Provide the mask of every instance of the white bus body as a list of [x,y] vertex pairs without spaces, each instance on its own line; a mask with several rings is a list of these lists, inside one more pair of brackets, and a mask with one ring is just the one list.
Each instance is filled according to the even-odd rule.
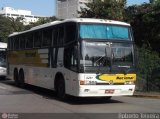
[[[9,65],[8,63],[9,72],[8,76],[16,81],[17,85],[22,85],[25,83],[57,91],[59,95],[63,97],[63,93],[74,96],[81,97],[103,97],[114,96],[133,95],[135,88],[136,75],[134,71],[134,51],[132,34],[130,29],[130,25],[126,23],[117,21],[106,20],[100,19],[81,19],[74,19],[66,20],[59,22],[54,22],[30,29],[30,30],[18,33],[11,34],[9,37],[9,53],[8,57]],[[24,40],[26,43],[25,45],[21,44],[22,40],[32,32],[33,44],[32,42],[31,47],[26,45],[28,41]],[[36,45],[39,43],[36,40],[38,32],[42,32],[42,41],[40,46]],[[46,42],[45,37],[46,39],[46,31],[52,42],[47,46],[43,46],[43,42]],[[104,30],[105,27],[106,32],[110,33],[106,39],[99,39],[98,36],[103,37],[106,35],[101,34]],[[91,35],[96,28],[97,34],[96,38],[90,38],[89,34]],[[110,31],[114,29],[115,34],[112,33],[112,37]],[[62,43],[60,40],[63,34],[64,35]],[[18,41],[19,45],[13,43],[13,41],[16,42]],[[71,41],[69,40],[73,38],[76,40]],[[121,33],[121,38],[117,35]],[[84,32],[85,29],[90,29]],[[123,33],[126,31],[127,35]],[[95,24],[94,28],[91,27]],[[89,30],[92,29],[92,32]],[[115,39],[116,34],[117,36]],[[18,38],[19,40],[15,39]]]

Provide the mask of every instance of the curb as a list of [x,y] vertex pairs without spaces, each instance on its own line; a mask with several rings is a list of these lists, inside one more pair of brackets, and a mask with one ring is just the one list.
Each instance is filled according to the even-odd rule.
[[160,99],[160,94],[156,94],[146,93],[142,93],[140,94],[137,93],[133,94],[133,97],[138,97],[149,98],[153,98]]

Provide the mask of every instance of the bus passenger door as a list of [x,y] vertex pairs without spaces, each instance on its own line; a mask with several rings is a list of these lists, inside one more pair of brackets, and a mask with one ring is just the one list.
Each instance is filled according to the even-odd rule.
[[77,73],[78,69],[78,60],[76,46],[72,46],[70,47],[66,47],[64,50],[64,67],[66,76],[66,80],[67,84],[66,83],[67,87],[66,87],[67,89],[66,90],[68,93],[73,95],[76,94],[76,91],[78,83],[78,77]]

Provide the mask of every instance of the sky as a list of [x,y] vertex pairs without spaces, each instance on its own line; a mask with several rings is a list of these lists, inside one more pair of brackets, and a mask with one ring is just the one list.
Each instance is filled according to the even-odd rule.
[[[15,9],[23,9],[32,11],[32,15],[48,16],[55,16],[56,12],[56,0],[0,0],[0,10],[3,7],[11,7]],[[145,2],[149,2],[149,0],[127,0],[127,5],[140,4]]]

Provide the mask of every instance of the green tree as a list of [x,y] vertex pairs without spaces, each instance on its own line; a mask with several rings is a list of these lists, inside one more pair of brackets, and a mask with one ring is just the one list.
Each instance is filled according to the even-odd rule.
[[10,34],[14,31],[11,25],[10,19],[6,18],[7,17],[0,16],[0,41],[3,42],[7,42],[7,38],[9,34]]
[[19,17],[15,19],[13,18],[8,18],[10,21],[11,27],[12,27],[14,32],[19,32],[25,30],[25,27],[23,23],[23,18]]
[[140,77],[145,80],[146,84],[146,89],[144,90],[148,89],[146,90],[155,90],[157,88],[160,88],[159,85],[160,87],[160,84],[158,84],[160,81],[160,79],[156,79],[156,76],[154,79],[153,75],[154,76],[153,74],[157,74],[155,75],[159,74],[155,72],[156,73],[152,72],[156,69],[160,68],[160,59],[159,54],[155,51],[154,51],[147,47],[147,45],[143,45],[142,47],[138,49],[138,58],[137,71],[138,77]]
[[3,42],[7,42],[8,35],[14,32],[19,32],[30,29],[31,28],[35,26],[43,24],[49,22],[57,20],[57,18],[56,17],[40,18],[37,22],[33,23],[29,23],[31,24],[25,26],[23,23],[23,18],[19,17],[17,19],[1,16],[0,17],[0,41]]
[[51,16],[53,17],[47,17],[41,18],[36,22],[33,23],[33,22],[26,26],[25,27],[26,31],[27,30],[33,27],[47,23],[52,22],[58,20],[55,16]]
[[124,15],[125,11],[124,9],[126,6],[126,0],[118,0],[120,1],[114,0],[93,0],[95,1],[86,4],[86,8],[81,8],[81,11],[77,12],[80,14],[80,17],[87,18],[96,18],[109,19],[118,20],[122,20],[124,19]]
[[160,19],[160,7],[157,7],[159,3],[159,1],[152,3],[147,3],[140,5],[129,6],[126,10],[126,18],[125,16],[126,21],[130,22],[133,28],[135,39],[136,44],[141,47],[144,44],[146,44],[154,50],[160,52],[160,46],[159,48],[160,40],[160,23],[159,25]]
[[7,42],[8,35],[14,32],[18,32],[24,30],[25,28],[22,22],[21,23],[22,18],[19,18],[15,19],[2,16],[0,16],[0,41],[3,42]]
[[130,6],[127,8],[126,9],[126,15],[125,20],[131,23],[131,24],[133,28],[135,40],[136,44],[140,47],[138,51],[138,62],[137,69],[138,77],[140,77],[146,81],[146,87],[154,87],[151,89],[153,89],[157,88],[160,81],[160,78],[154,80],[152,74],[157,74],[155,69],[159,69],[160,67],[160,56],[159,58],[160,48],[159,46],[160,42],[160,16],[160,0],[154,0],[156,1],[152,1],[149,3],[145,3],[141,5],[136,5]]

